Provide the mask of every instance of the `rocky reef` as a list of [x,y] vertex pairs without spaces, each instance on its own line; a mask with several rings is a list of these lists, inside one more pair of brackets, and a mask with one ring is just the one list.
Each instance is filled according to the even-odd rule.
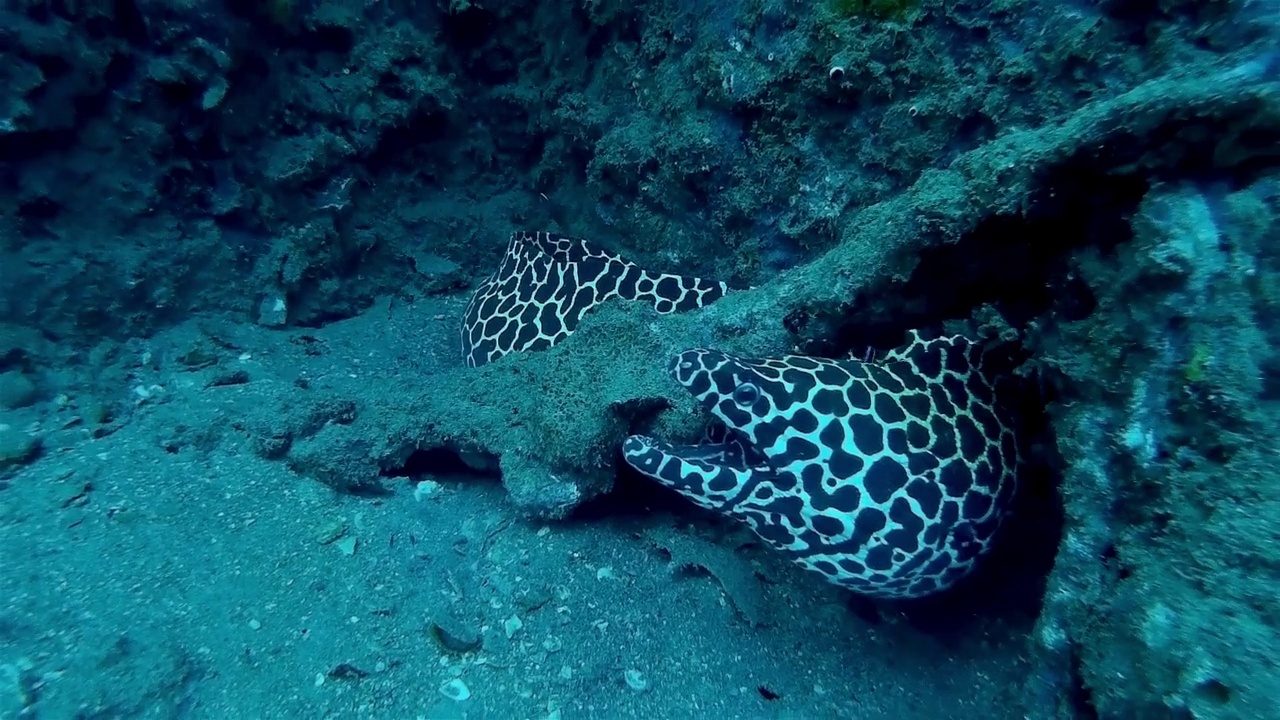
[[[183,381],[208,389],[261,382],[235,364],[251,331],[335,359],[314,336],[347,320],[391,318],[397,308],[440,307],[412,322],[386,320],[400,344],[394,372],[367,382],[328,385],[311,375],[261,384],[253,409],[201,416],[163,441],[174,449],[235,447],[343,492],[366,497],[442,462],[463,472],[497,475],[527,518],[563,519],[616,487],[621,439],[641,429],[692,437],[703,421],[663,372],[666,359],[685,346],[712,346],[735,352],[841,354],[858,347],[890,347],[906,328],[967,324],[1024,346],[1035,444],[1028,484],[1033,532],[1049,536],[1026,579],[1038,619],[1026,642],[1031,666],[1015,716],[1268,718],[1280,693],[1280,482],[1273,449],[1280,446],[1280,9],[1265,0],[815,2],[531,2],[298,0],[202,2],[15,0],[0,15],[0,471],[16,482],[68,445],[112,435]],[[420,327],[457,321],[470,288],[496,267],[512,229],[544,229],[591,239],[655,268],[721,279],[738,289],[701,312],[660,316],[645,308],[609,303],[587,318],[569,342],[470,370]],[[329,370],[357,374],[357,345]]]

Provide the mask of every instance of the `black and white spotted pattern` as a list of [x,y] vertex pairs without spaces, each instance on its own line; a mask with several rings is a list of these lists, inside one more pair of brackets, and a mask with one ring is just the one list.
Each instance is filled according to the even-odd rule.
[[671,362],[670,373],[731,431],[727,443],[675,446],[647,436],[632,436],[623,443],[624,459],[637,470],[682,493],[697,504],[744,520],[763,540],[834,583],[866,595],[887,598],[920,597],[946,589],[969,573],[989,547],[1015,491],[1018,452],[1012,425],[993,381],[982,373],[982,349],[959,336],[925,340],[913,332],[912,342],[875,362],[794,356],[748,360],[705,348],[683,352]]
[[617,255],[594,246],[583,240],[556,236],[543,232],[532,233],[519,231],[512,234],[499,269],[479,286],[465,311],[460,331],[462,352],[468,367],[478,367],[511,352],[546,349],[572,334],[586,311],[613,297],[650,303],[658,313],[665,314],[702,307],[722,297],[728,291],[725,283],[672,274],[649,272]]

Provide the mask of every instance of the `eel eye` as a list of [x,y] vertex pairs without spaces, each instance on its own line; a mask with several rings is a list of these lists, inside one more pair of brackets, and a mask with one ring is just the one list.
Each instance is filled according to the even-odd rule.
[[760,391],[758,387],[751,383],[743,383],[735,389],[732,396],[735,403],[742,407],[753,405],[760,395]]

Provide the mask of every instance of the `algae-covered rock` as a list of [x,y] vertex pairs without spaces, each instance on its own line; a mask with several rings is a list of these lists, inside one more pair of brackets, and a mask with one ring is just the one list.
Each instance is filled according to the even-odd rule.
[[0,409],[14,409],[28,406],[35,401],[38,392],[35,383],[27,376],[19,371],[14,370],[6,372],[0,372]]
[[31,328],[10,323],[0,322],[0,370],[5,370],[15,366],[20,366],[30,359],[31,354],[36,354],[43,349],[44,341],[39,332]]
[[29,462],[34,459],[40,449],[41,443],[38,437],[15,429],[7,425],[0,424],[0,473]]

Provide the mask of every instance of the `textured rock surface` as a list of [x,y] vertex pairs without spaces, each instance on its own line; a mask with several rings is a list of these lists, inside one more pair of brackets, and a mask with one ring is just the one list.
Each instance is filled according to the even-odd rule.
[[[667,356],[698,344],[749,354],[790,350],[835,354],[866,345],[892,345],[900,330],[966,320],[1025,341],[1046,399],[1036,501],[1065,518],[1053,571],[1021,584],[1043,599],[1024,704],[1029,715],[1264,717],[1277,693],[1275,448],[1280,282],[1276,253],[1280,124],[1280,16],[1271,2],[916,2],[897,13],[852,2],[420,3],[327,1],[55,3],[23,0],[0,9],[0,253],[0,376],[28,381],[3,419],[8,470],[57,514],[56,531],[94,526],[94,483],[114,498],[148,497],[128,467],[43,478],[41,444],[68,456],[165,413],[161,456],[209,456],[228,444],[350,495],[382,495],[396,478],[468,466],[499,475],[524,514],[560,519],[615,484],[619,440],[638,429],[672,436],[696,432],[702,419],[663,373]],[[492,269],[513,227],[585,236],[650,266],[731,281],[743,289],[699,313],[661,318],[638,307],[601,307],[565,345],[465,372],[439,324],[455,325],[469,285]],[[150,685],[184,695],[196,674],[189,651],[166,644],[158,655],[132,654],[132,663],[169,665]],[[381,322],[385,344],[351,341],[343,321]],[[35,510],[7,502],[4,516],[26,520]],[[25,699],[33,670],[12,664]],[[273,366],[296,352],[314,365]],[[261,333],[276,333],[289,352],[272,348]],[[120,712],[152,704],[150,689]]]

